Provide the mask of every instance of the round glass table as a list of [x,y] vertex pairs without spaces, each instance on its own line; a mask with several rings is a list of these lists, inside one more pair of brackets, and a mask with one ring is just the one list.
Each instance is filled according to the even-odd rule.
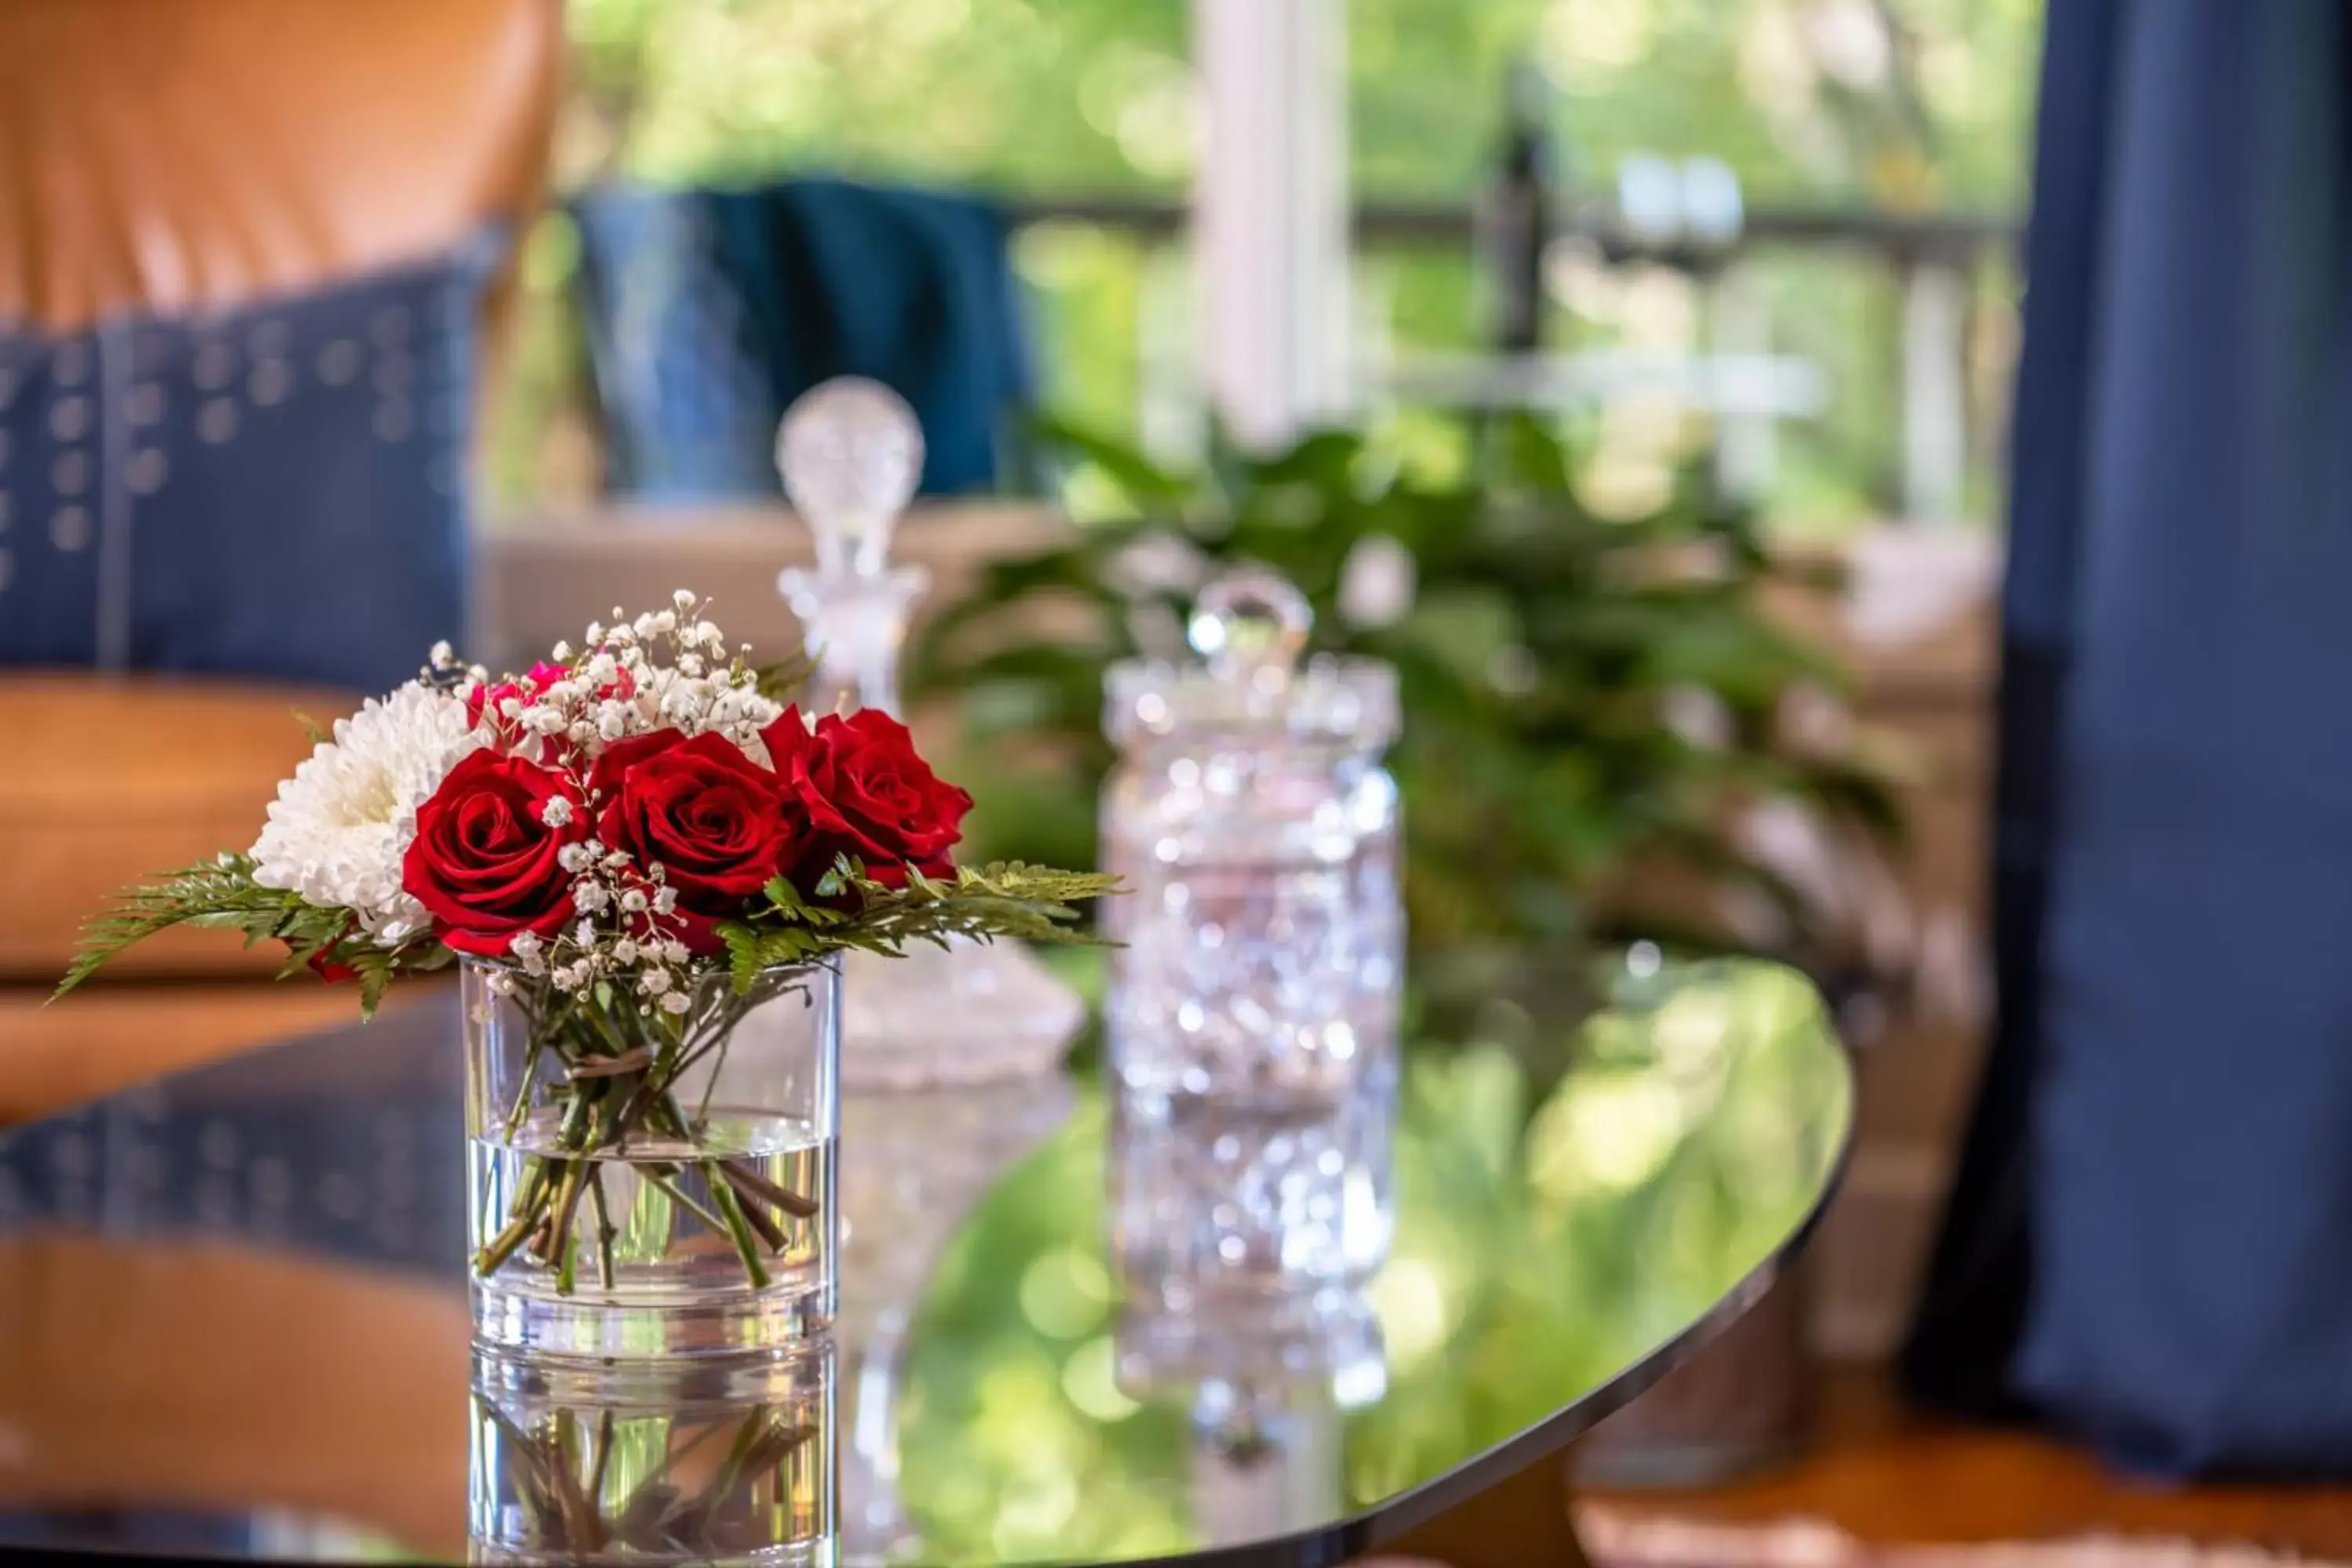
[[[1790,971],[1738,962],[1664,969],[1540,1053],[1524,1040],[1408,1054],[1381,1132],[1394,1183],[1386,1262],[1366,1285],[1244,1320],[1139,1306],[1122,1288],[1104,1174],[1134,1155],[1091,1084],[1063,1078],[849,1099],[844,1113],[844,1303],[832,1346],[800,1362],[630,1370],[491,1361],[469,1351],[460,1075],[452,998],[426,996],[379,1020],[195,1069],[0,1136],[0,1547],[300,1561],[1326,1563],[1390,1551],[1470,1563],[1573,1561],[1558,1458],[1570,1441],[1671,1370],[1757,1300],[1790,1264],[1833,1187],[1851,1136],[1853,1080],[1816,995]],[[1298,1189],[1325,1147],[1305,1125],[1219,1132],[1196,1201],[1213,1207]]]

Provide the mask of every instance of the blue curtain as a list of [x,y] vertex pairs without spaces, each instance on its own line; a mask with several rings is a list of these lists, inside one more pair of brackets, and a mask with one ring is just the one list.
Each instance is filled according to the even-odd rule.
[[2050,0],[2015,436],[1993,872],[2002,1017],[1906,1366],[1915,1390],[1947,1405],[2035,1413],[2129,1468],[2157,1474],[2352,1472],[2352,135],[2347,135],[2347,20],[2340,0]]

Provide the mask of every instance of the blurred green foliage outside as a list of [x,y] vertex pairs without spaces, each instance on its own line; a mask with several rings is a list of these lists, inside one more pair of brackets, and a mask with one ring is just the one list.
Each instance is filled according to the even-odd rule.
[[[1537,59],[1559,87],[1556,122],[1572,189],[1603,196],[1629,153],[1717,156],[1739,176],[1749,205],[2013,215],[2021,206],[2042,0],[1348,0],[1352,182],[1360,199],[1469,204],[1486,175],[1510,60]],[[558,180],[740,181],[811,169],[948,184],[1033,197],[1116,195],[1181,200],[1201,144],[1184,0],[572,0],[574,69],[558,137]],[[1820,364],[1831,389],[1822,416],[1788,426],[1765,514],[1775,528],[1836,529],[1895,505],[1898,458],[1891,396],[1902,306],[1893,272],[1879,255],[1780,247],[1741,260],[1738,285],[1769,326],[1769,347]],[[1131,433],[1177,416],[1197,385],[1183,259],[1111,228],[1059,219],[1030,226],[1015,242],[1018,269],[1035,293],[1046,406],[1097,429]],[[563,293],[572,267],[568,237],[552,222],[530,245],[520,341],[505,379],[488,488],[508,507],[593,491],[596,465],[578,415],[584,390]],[[1707,337],[1707,301],[1686,279],[1654,268],[1609,268],[1571,253],[1554,270],[1554,342],[1676,350]],[[1441,249],[1360,257],[1358,317],[1384,354],[1460,350],[1475,342],[1474,272],[1465,256]],[[1971,516],[1990,516],[2013,327],[2013,280],[1997,261],[1972,275],[1968,337]],[[1639,408],[1621,410],[1612,439],[1659,473]]]

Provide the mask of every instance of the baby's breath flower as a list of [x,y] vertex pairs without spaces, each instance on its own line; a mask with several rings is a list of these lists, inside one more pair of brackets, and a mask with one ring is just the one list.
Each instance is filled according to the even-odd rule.
[[525,931],[514,935],[509,943],[509,953],[530,973],[537,973],[543,957],[543,940],[535,932]]
[[620,906],[624,912],[634,914],[645,911],[648,906],[647,895],[641,889],[633,888],[625,891],[620,897]]
[[666,970],[656,968],[644,971],[639,979],[639,989],[644,994],[658,996],[669,991],[673,979]]
[[677,900],[677,889],[664,885],[655,893],[654,905],[656,913],[665,916],[672,914],[675,910]]
[[593,914],[607,908],[611,900],[611,893],[603,884],[591,880],[583,879],[574,884],[572,900],[575,909],[585,914]]
[[553,662],[560,664],[566,663],[570,660],[572,651],[570,643],[565,640],[559,640],[553,647],[551,653]]
[[432,647],[429,656],[432,668],[436,670],[448,669],[455,662],[454,649],[449,642],[445,639],[436,641]]
[[659,1005],[664,1011],[674,1016],[683,1015],[689,1010],[692,1005],[690,997],[683,992],[673,991],[663,994],[659,1000]]
[[697,603],[697,596],[691,590],[681,588],[674,592],[672,599],[677,612],[681,614],[691,611]]
[[582,948],[593,948],[596,937],[596,932],[592,920],[583,917],[574,931],[574,941]]
[[558,795],[550,796],[543,802],[541,814],[542,822],[549,827],[559,829],[568,825],[573,817],[573,805],[568,797]]
[[625,966],[635,963],[640,956],[639,945],[635,940],[625,937],[615,942],[612,949],[612,955],[615,963]]
[[665,939],[661,945],[663,958],[667,962],[678,964],[684,964],[691,954],[684,942],[675,938]]
[[558,851],[559,866],[566,871],[576,875],[585,871],[593,861],[594,856],[584,844],[563,845]]

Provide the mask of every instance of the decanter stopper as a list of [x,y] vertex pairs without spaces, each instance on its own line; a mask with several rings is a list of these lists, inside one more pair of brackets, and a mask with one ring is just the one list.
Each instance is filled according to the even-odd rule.
[[789,567],[779,577],[780,589],[802,622],[808,649],[818,664],[810,690],[811,705],[823,710],[842,704],[897,711],[896,668],[910,607],[927,584],[920,569],[888,565],[890,536],[919,487],[924,451],[919,423],[908,405],[887,386],[860,377],[840,377],[823,383],[794,402],[780,425],[775,455],[785,492],[813,533],[816,560],[814,571]]

